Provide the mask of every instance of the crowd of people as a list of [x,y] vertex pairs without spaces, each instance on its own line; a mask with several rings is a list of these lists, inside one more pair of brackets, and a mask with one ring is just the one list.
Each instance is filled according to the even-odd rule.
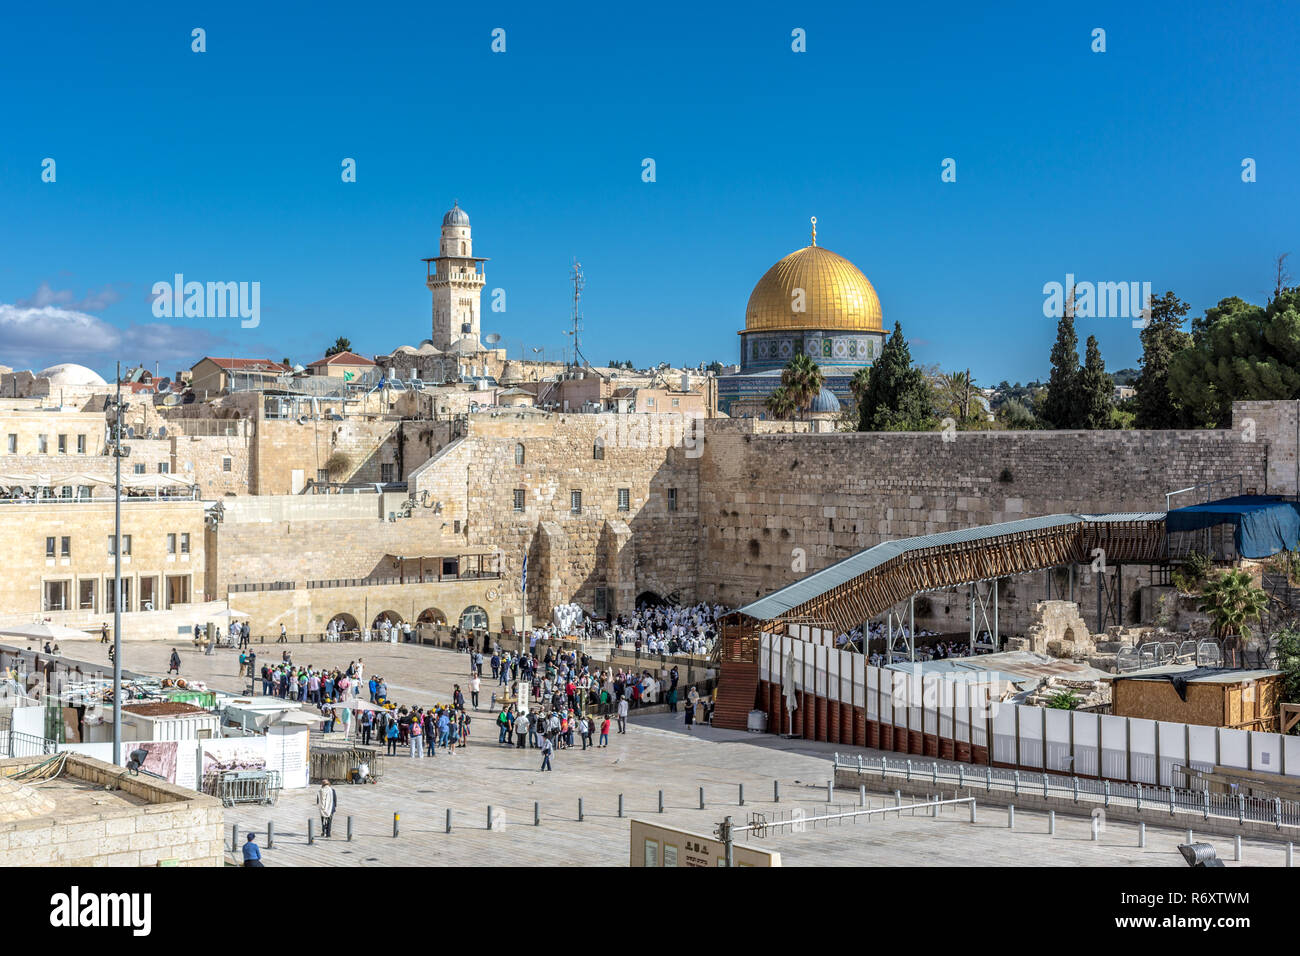
[[712,650],[717,634],[717,622],[728,610],[722,606],[702,603],[691,606],[646,605],[631,613],[624,614],[609,622],[595,620],[576,605],[564,605],[554,609],[552,623],[533,629],[533,639],[561,639],[567,637],[610,642],[617,648],[634,647],[638,653],[674,655],[683,654],[708,655]]

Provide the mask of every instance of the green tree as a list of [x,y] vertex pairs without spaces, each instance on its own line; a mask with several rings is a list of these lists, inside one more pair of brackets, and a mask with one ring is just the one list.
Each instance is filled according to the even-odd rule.
[[781,384],[787,391],[796,408],[800,411],[806,411],[820,392],[824,384],[824,376],[819,366],[808,354],[801,352],[793,357],[782,371]]
[[1166,429],[1182,427],[1188,424],[1187,412],[1170,391],[1169,379],[1171,363],[1175,356],[1192,345],[1192,336],[1181,327],[1190,306],[1171,291],[1166,291],[1163,295],[1152,300],[1148,307],[1147,323],[1139,334],[1143,350],[1138,378],[1135,382],[1137,405],[1135,412],[1136,427],[1144,429]]
[[1005,401],[1000,405],[996,414],[997,419],[1006,429],[1020,430],[1035,429],[1038,425],[1037,420],[1031,411],[1019,400],[1014,398]]
[[[1283,673],[1283,702],[1292,703],[1300,703],[1300,630],[1289,628],[1273,634],[1274,648],[1276,655],[1276,667]],[[1300,735],[1300,727],[1291,732]]]
[[1078,342],[1074,322],[1072,306],[1067,306],[1065,313],[1058,322],[1057,337],[1050,354],[1051,371],[1041,415],[1051,427],[1058,429],[1071,429],[1084,427],[1082,414],[1077,401],[1080,372],[1078,357]]
[[1112,426],[1112,406],[1113,380],[1106,372],[1104,362],[1095,336],[1088,336],[1085,349],[1085,362],[1078,379],[1078,404],[1082,427],[1089,429],[1104,429]]
[[1206,580],[1201,591],[1201,602],[1198,609],[1209,616],[1214,634],[1225,638],[1224,645],[1231,652],[1225,656],[1230,666],[1236,666],[1243,637],[1250,635],[1250,621],[1260,621],[1269,598],[1262,589],[1255,587],[1250,573],[1244,570],[1228,569]]
[[329,357],[336,354],[351,351],[352,347],[349,339],[340,335],[333,345],[328,348],[325,352],[325,357]]
[[981,406],[974,399],[974,384],[968,371],[942,372],[931,378],[932,402],[937,414],[942,417],[951,417],[960,424],[970,421],[973,414],[981,411]]
[[778,420],[787,420],[792,418],[798,406],[786,385],[778,385],[764,401],[765,408],[769,415]]
[[864,396],[859,405],[859,431],[912,430],[927,430],[933,427],[934,419],[930,405],[929,388],[923,371],[914,365],[899,322],[895,322],[895,327],[872,368]]
[[1168,384],[1171,397],[1189,410],[1192,424],[1210,427],[1227,425],[1231,420],[1233,401],[1300,398],[1300,287],[1283,290],[1265,306],[1253,305],[1235,297],[1223,300],[1193,324],[1193,345],[1177,353],[1170,362]]

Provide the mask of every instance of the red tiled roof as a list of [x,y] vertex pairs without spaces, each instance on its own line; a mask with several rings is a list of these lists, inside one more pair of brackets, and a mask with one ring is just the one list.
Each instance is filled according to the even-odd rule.
[[290,371],[289,366],[266,359],[226,358],[206,356],[200,362],[206,360],[214,363],[224,370],[251,370]]
[[375,365],[374,362],[356,353],[349,351],[345,351],[321,358],[311,363],[309,367],[338,364],[355,365]]

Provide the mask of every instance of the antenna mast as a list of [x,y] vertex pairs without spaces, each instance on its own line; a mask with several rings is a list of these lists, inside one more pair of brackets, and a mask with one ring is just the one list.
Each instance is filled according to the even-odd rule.
[[[586,283],[581,264],[575,256],[570,273],[573,289],[572,331],[568,334],[573,335],[574,345],[574,352],[573,365],[578,367],[581,354],[580,347],[580,334],[582,327],[581,296]],[[585,363],[585,355],[581,359]]]

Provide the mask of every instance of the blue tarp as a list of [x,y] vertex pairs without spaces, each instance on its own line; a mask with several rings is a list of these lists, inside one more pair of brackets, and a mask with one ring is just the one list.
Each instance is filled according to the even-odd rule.
[[1166,518],[1166,533],[1193,531],[1223,524],[1233,524],[1235,548],[1240,556],[1253,559],[1264,558],[1285,550],[1296,550],[1300,543],[1300,510],[1296,504],[1271,496],[1237,496],[1170,511]]

